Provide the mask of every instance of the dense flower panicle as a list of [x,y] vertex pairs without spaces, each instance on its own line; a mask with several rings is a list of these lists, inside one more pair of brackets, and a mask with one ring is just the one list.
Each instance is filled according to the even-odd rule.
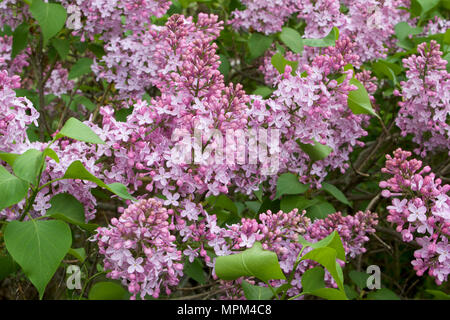
[[134,32],[141,32],[146,30],[152,16],[160,17],[164,15],[171,5],[171,1],[167,0],[90,0],[75,0],[77,1],[62,0],[61,3],[67,8],[68,16],[66,24],[68,28],[73,29],[75,34],[80,34],[83,40],[85,36],[92,40],[95,34],[101,34],[103,40],[109,40],[114,37],[122,35],[125,29]]
[[61,64],[57,64],[51,72],[50,76],[45,84],[45,90],[47,94],[52,94],[58,97],[61,97],[61,95],[65,94],[74,89],[76,83],[72,80],[68,80],[68,76],[69,72],[67,69],[63,68]]
[[37,126],[38,125],[37,120],[39,118],[39,114],[33,106],[31,102],[25,97],[17,97],[14,90],[20,87],[20,76],[9,76],[7,70],[2,70],[0,73],[0,152],[12,152],[17,144],[28,143],[28,139],[26,131],[29,125],[33,123]]
[[242,4],[246,7],[243,11],[236,10],[232,12],[231,20],[227,21],[236,28],[248,29],[252,28],[257,31],[267,34],[275,33],[280,31],[285,23],[292,14],[298,10],[299,1],[294,0],[241,0]]
[[131,205],[122,213],[118,219],[112,218],[110,227],[102,227],[97,230],[94,240],[98,241],[100,253],[105,256],[104,263],[104,268],[110,271],[107,276],[113,279],[119,279],[128,289],[134,300],[138,293],[143,300],[145,296],[159,297],[161,288],[165,288],[166,294],[171,294],[171,288],[177,285],[182,275],[183,264],[180,263],[182,255],[175,243],[176,237],[173,231],[174,227],[170,222],[174,213],[173,209],[165,209],[159,199],[140,200],[140,201]]
[[397,126],[401,129],[403,137],[409,134],[413,134],[413,141],[419,145],[415,152],[425,156],[427,152],[438,150],[450,151],[450,127],[449,123],[450,117],[450,75],[446,69],[447,61],[443,59],[439,44],[432,40],[430,44],[424,43],[420,44],[417,49],[417,54],[403,60],[404,67],[407,68],[406,75],[408,80],[401,83],[401,93],[397,90],[393,92],[403,98],[399,104],[400,108],[396,122]]
[[382,195],[386,197],[393,197],[392,205],[388,206],[389,214],[387,220],[397,225],[396,230],[400,232],[404,241],[409,242],[415,239],[421,248],[415,251],[412,263],[419,277],[428,270],[429,275],[434,277],[438,284],[447,281],[450,270],[450,245],[448,241],[450,234],[450,185],[441,185],[441,179],[437,178],[428,166],[422,167],[422,161],[414,159],[408,160],[412,153],[398,149],[394,153],[394,157],[387,155],[386,166],[381,171],[393,176],[387,180],[380,182],[380,187],[384,189]]
[[237,10],[233,12],[233,18],[229,22],[237,29],[242,28],[247,30],[251,29],[268,34],[275,33],[281,31],[283,25],[291,15],[295,15],[299,18],[304,20],[306,24],[304,38],[321,38],[327,35],[333,27],[339,28],[341,36],[345,35],[357,43],[356,52],[360,57],[362,62],[385,57],[389,49],[394,46],[393,36],[395,32],[394,27],[397,23],[408,20],[409,14],[398,7],[408,6],[410,0],[394,0],[390,1],[374,0],[349,0],[345,1],[335,0],[320,0],[316,1],[308,0],[306,1],[282,1],[283,5],[279,4],[275,1],[245,1],[247,8],[242,11]]
[[[359,65],[359,57],[353,51],[356,45],[348,37],[342,37],[337,42],[335,47],[328,47],[323,50],[323,54],[315,57],[310,65],[306,64],[297,70],[295,75],[291,75],[289,65],[281,77],[276,78],[276,89],[271,98],[264,100],[254,99],[250,111],[250,125],[266,125],[280,129],[283,143],[281,147],[280,171],[291,171],[300,175],[302,182],[314,182],[320,184],[326,175],[326,169],[340,169],[343,173],[348,167],[348,156],[355,146],[364,145],[357,139],[368,134],[363,128],[369,118],[365,115],[355,115],[348,107],[347,100],[349,92],[357,88],[349,83],[353,75],[351,70],[344,71],[344,66],[348,64]],[[327,145],[334,150],[328,157],[309,166],[309,156],[300,148],[299,143],[313,145],[315,141]],[[334,75],[343,75],[339,81],[333,79]]]

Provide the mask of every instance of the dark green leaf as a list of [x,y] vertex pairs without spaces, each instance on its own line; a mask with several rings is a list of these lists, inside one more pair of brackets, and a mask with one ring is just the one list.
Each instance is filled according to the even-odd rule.
[[320,143],[314,140],[314,144],[305,144],[298,142],[297,142],[302,150],[309,156],[312,162],[313,162],[325,159],[333,150],[332,148],[326,145]]
[[67,56],[70,50],[70,44],[68,40],[66,39],[53,38],[51,41],[52,46],[55,48],[58,53],[59,56],[64,60]]
[[89,300],[126,300],[128,295],[126,290],[119,284],[115,282],[109,282],[106,281],[102,282],[98,282],[94,284],[89,292],[88,296]]
[[250,58],[253,59],[262,56],[265,52],[271,45],[273,41],[272,38],[260,33],[253,33],[250,37],[248,43],[249,50],[250,54]]
[[366,273],[362,272],[359,272],[355,270],[353,270],[349,272],[349,276],[352,281],[356,284],[359,289],[363,289],[367,287],[367,281],[370,275]]
[[329,34],[323,38],[317,39],[303,39],[303,43],[305,46],[316,47],[326,47],[335,46],[335,41],[338,40],[339,36],[339,32],[338,28],[334,27],[333,27]]
[[91,69],[91,65],[93,64],[93,60],[89,58],[80,58],[72,67],[69,73],[68,78],[69,80],[74,79],[89,73],[92,72]]
[[301,280],[302,286],[302,290],[306,292],[312,292],[318,289],[323,288],[325,287],[324,278],[325,270],[321,267],[314,267],[316,268],[309,269],[302,275]]
[[14,161],[13,168],[14,173],[17,177],[30,183],[36,186],[38,182],[37,181],[37,177],[43,165],[44,161],[44,157],[43,152],[39,151],[35,149],[29,149],[21,155]]
[[367,298],[369,300],[400,300],[400,299],[395,293],[390,290],[386,288],[381,288],[381,289],[374,291],[368,293]]
[[315,204],[307,209],[307,216],[314,219],[322,219],[326,218],[329,214],[332,214],[336,212],[336,210],[333,206],[333,205],[328,202],[324,201],[318,202],[320,203]]
[[67,15],[66,9],[60,4],[52,3],[46,3],[41,0],[33,0],[31,5],[30,5],[29,9],[34,19],[38,22],[41,29],[43,35],[44,43],[57,34],[63,27],[66,21]]
[[253,285],[244,280],[242,282],[242,286],[245,296],[248,300],[269,300],[273,297],[273,293],[271,289],[269,287],[265,287]]
[[201,261],[197,258],[196,257],[192,263],[188,261],[185,263],[183,271],[184,273],[202,285],[207,283],[207,280],[205,272],[203,269],[203,265]]
[[367,91],[364,86],[360,81],[355,78],[350,79],[350,84],[356,86],[357,90],[350,91],[348,95],[348,105],[354,114],[369,114],[374,116],[379,117],[375,112],[372,107],[370,99]]
[[28,44],[29,28],[28,23],[24,22],[15,29],[13,35],[13,40],[11,52],[11,59],[15,58],[20,52],[26,48]]
[[322,190],[326,191],[329,193],[338,200],[343,203],[351,207],[352,207],[352,205],[348,200],[344,194],[336,187],[333,185],[326,182],[323,182],[322,185]]

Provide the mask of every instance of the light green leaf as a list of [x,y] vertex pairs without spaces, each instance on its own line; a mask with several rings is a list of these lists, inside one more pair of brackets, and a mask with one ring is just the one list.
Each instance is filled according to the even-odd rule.
[[4,161],[12,167],[15,161],[20,155],[21,154],[9,153],[0,153],[0,159]]
[[324,278],[325,270],[321,267],[314,267],[316,268],[309,269],[305,271],[301,278],[302,288],[303,291],[308,292],[312,292],[318,289],[324,288],[325,287]]
[[422,33],[424,28],[420,27],[412,27],[406,22],[402,21],[395,25],[395,27],[394,27],[397,39],[402,40],[407,39],[409,35],[417,35]]
[[93,65],[93,60],[89,58],[80,58],[72,67],[69,73],[68,78],[69,80],[74,79],[89,73],[92,72],[91,67],[92,63]]
[[44,160],[43,152],[39,151],[35,149],[29,149],[17,158],[14,162],[13,167],[13,171],[16,176],[21,179],[31,183],[36,186],[38,182],[37,181],[37,177],[42,166],[43,166]]
[[51,38],[57,34],[63,27],[66,21],[67,17],[67,13],[65,8],[61,4],[51,3],[46,3],[41,0],[33,0],[31,5],[30,5],[29,9],[33,17],[38,23],[41,29],[43,36],[44,44]]
[[31,220],[22,222],[16,221],[12,221],[7,225],[4,236],[6,247],[8,251],[16,262],[20,265],[26,275],[37,289],[40,297],[42,299],[46,286],[53,276],[62,260],[70,248],[72,241],[72,237],[70,229],[66,223],[55,220]]
[[332,276],[341,291],[344,291],[343,282],[343,274],[340,265],[336,263],[337,254],[335,249],[328,247],[321,247],[313,250],[305,254],[300,260],[307,260],[309,259],[315,261],[325,267]]
[[285,69],[286,65],[290,65],[292,67],[292,71],[291,74],[294,75],[298,67],[299,62],[297,61],[290,61],[284,58],[282,54],[280,53],[276,53],[276,54],[272,56],[271,61],[272,64],[277,70],[280,74],[284,74]]
[[80,261],[80,262],[84,262],[84,261],[86,258],[86,253],[84,248],[70,248],[68,252],[68,254],[72,255],[74,257]]
[[252,94],[262,96],[262,98],[266,98],[270,96],[272,94],[273,90],[268,87],[264,86],[258,86],[253,92]]
[[135,200],[128,192],[125,186],[119,183],[106,184],[98,178],[91,174],[84,166],[81,161],[77,160],[72,163],[68,168],[64,174],[63,179],[77,179],[90,181],[96,183],[100,187],[104,188],[126,200]]
[[427,289],[425,291],[433,296],[435,300],[450,300],[450,295],[449,295],[442,291],[437,290],[433,290]]
[[288,27],[284,27],[279,35],[280,40],[290,49],[295,53],[302,53],[304,45],[303,46],[303,41],[300,34],[294,29]]
[[73,118],[68,119],[60,131],[56,136],[56,140],[62,137],[68,137],[80,141],[97,144],[105,144],[105,142],[98,137],[98,135],[93,132],[92,129],[77,119],[72,117]]
[[18,178],[10,173],[2,166],[0,166],[0,210],[11,206],[21,201],[27,194],[29,186],[29,183],[25,181]]
[[310,186],[300,183],[298,177],[291,173],[285,173],[280,175],[277,181],[277,185],[275,198],[278,199],[284,195],[295,195],[303,193],[307,191]]
[[348,95],[348,105],[354,114],[369,114],[374,116],[379,117],[373,109],[371,103],[368,93],[364,86],[360,81],[355,78],[350,79],[350,84],[356,86],[357,90],[350,91]]
[[333,150],[332,148],[326,145],[320,143],[314,140],[314,144],[304,144],[297,141],[297,142],[300,147],[310,158],[312,162],[313,162],[325,159]]
[[249,300],[269,300],[273,297],[273,293],[271,289],[268,287],[264,287],[250,284],[250,283],[244,280],[242,282],[242,286],[244,293],[245,297]]
[[338,200],[343,203],[351,207],[352,207],[352,205],[348,200],[344,194],[336,187],[333,185],[326,182],[323,182],[322,185],[322,190],[326,191],[329,193]]
[[60,161],[58,156],[54,150],[50,148],[45,148],[43,152],[44,156],[47,156],[54,160],[56,163],[60,163],[58,162]]
[[306,240],[300,235],[299,234],[298,239],[299,243],[305,246],[311,247],[315,249],[318,248],[328,247],[334,249],[336,252],[336,257],[341,260],[345,262],[345,251],[343,247],[342,241],[337,231],[333,231],[330,235],[323,239],[319,241],[313,243]]
[[216,259],[215,266],[216,275],[221,279],[226,280],[234,280],[244,276],[253,276],[265,282],[274,279],[280,279],[285,280],[285,277],[281,270],[276,253],[269,251],[263,250],[261,243],[255,242],[252,248],[246,250],[240,253],[217,257]]
[[231,65],[228,59],[225,55],[221,54],[219,55],[221,64],[220,65],[218,69],[224,76],[225,77],[227,77],[231,69]]

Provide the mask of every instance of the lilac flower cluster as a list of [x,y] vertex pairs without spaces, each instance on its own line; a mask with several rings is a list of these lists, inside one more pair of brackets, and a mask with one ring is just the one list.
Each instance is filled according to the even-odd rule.
[[[303,182],[313,182],[320,183],[326,175],[326,169],[340,169],[343,173],[348,167],[348,157],[354,146],[364,145],[357,139],[368,134],[363,128],[369,118],[365,115],[355,115],[348,107],[347,100],[349,92],[358,88],[348,83],[354,75],[352,70],[345,71],[343,67],[349,64],[358,65],[359,57],[354,52],[356,44],[351,42],[349,38],[343,37],[336,42],[336,46],[325,48],[322,55],[317,55],[310,64],[306,64],[297,70],[295,75],[291,75],[291,68],[287,66],[284,75],[275,78],[276,89],[270,99],[264,100],[254,97],[249,114],[250,118],[249,125],[266,125],[281,129],[281,140],[283,144],[281,148],[281,170],[287,170],[299,174]],[[301,150],[299,143],[313,145],[315,141],[328,146],[334,150],[325,159],[315,162],[309,167],[310,161],[309,156]],[[340,81],[335,80],[336,76],[340,76]]]
[[11,59],[12,46],[13,38],[7,35],[2,36],[4,37],[0,37],[0,69],[6,69],[10,75],[22,73],[23,69],[29,65],[29,62],[27,61],[30,50],[26,49],[24,52],[20,53],[13,59]]
[[158,199],[140,200],[140,201],[129,206],[118,219],[114,218],[110,221],[112,226],[99,228],[94,240],[98,241],[99,251],[104,257],[104,268],[110,271],[107,276],[113,279],[120,279],[132,295],[130,299],[135,299],[138,292],[143,300],[145,296],[159,297],[161,287],[165,287],[165,293],[169,295],[171,291],[170,287],[176,286],[179,282],[179,278],[183,275],[182,270],[184,266],[180,263],[181,253],[175,243],[174,226],[170,221],[173,217],[174,211],[163,207],[162,202]]
[[404,242],[409,242],[415,239],[421,248],[415,251],[412,263],[419,276],[423,275],[428,270],[429,275],[435,278],[437,285],[447,281],[450,270],[450,246],[449,242],[450,230],[450,199],[449,195],[450,185],[441,185],[442,181],[433,174],[429,166],[422,167],[422,161],[414,159],[408,160],[412,153],[398,149],[394,153],[394,158],[386,154],[386,164],[382,172],[393,176],[387,180],[380,182],[380,187],[384,189],[382,193],[383,197],[394,197],[391,205],[387,207],[389,211],[388,221],[397,225],[396,230],[401,233]]
[[[373,0],[350,0],[344,1],[335,0],[282,1],[283,6],[275,1],[244,1],[247,6],[243,11],[236,10],[232,13],[234,18],[229,21],[236,29],[242,28],[247,30],[251,28],[257,31],[269,34],[281,31],[282,27],[291,15],[295,15],[306,22],[305,38],[321,38],[328,34],[333,26],[339,28],[341,35],[347,36],[358,44],[356,52],[360,57],[362,62],[384,57],[389,49],[394,45],[393,37],[395,33],[394,26],[401,21],[407,21],[409,16],[401,7],[409,4],[409,0],[395,0],[391,1]],[[346,10],[342,10],[343,6]]]
[[442,59],[442,53],[439,44],[433,40],[429,44],[425,43],[420,44],[417,49],[417,53],[408,58],[403,60],[404,67],[408,69],[406,73],[408,80],[401,82],[401,92],[395,89],[394,94],[402,97],[402,101],[399,103],[400,109],[396,121],[397,126],[401,129],[402,135],[413,134],[413,141],[419,145],[415,152],[425,156],[427,152],[438,150],[442,150],[450,152],[450,76],[446,69],[447,60]]

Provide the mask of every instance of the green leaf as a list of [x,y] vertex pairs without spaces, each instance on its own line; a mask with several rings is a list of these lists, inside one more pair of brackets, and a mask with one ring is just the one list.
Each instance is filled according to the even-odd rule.
[[244,293],[245,297],[249,300],[269,300],[273,297],[273,293],[271,289],[268,287],[264,287],[250,284],[250,283],[244,280],[242,282],[242,286]]
[[248,209],[254,213],[258,213],[259,209],[261,206],[261,202],[257,201],[246,201],[245,204]]
[[347,295],[346,297],[345,291],[332,288],[321,288],[309,293],[309,294],[329,300],[348,300]]
[[4,161],[12,167],[15,161],[20,155],[21,154],[7,153],[0,153],[0,159]]
[[62,137],[66,137],[74,139],[80,141],[97,144],[105,144],[105,142],[99,138],[97,134],[90,128],[86,125],[77,119],[72,117],[73,118],[68,119],[60,131],[56,136],[56,140]]
[[350,286],[346,284],[344,284],[345,293],[349,300],[353,300],[358,298],[359,296],[359,294]]
[[119,284],[115,282],[103,281],[105,282],[98,282],[94,284],[89,292],[88,296],[89,300],[126,300],[128,295],[126,290]]
[[56,163],[60,163],[58,162],[60,161],[58,156],[54,150],[50,148],[46,147],[48,148],[44,149],[43,154],[45,156],[47,156],[54,160]]
[[250,54],[250,58],[253,59],[257,58],[263,55],[267,49],[269,49],[273,42],[272,38],[260,33],[252,33],[250,36],[248,43],[248,46]]
[[411,27],[408,23],[403,21],[398,23],[394,27],[397,39],[401,40],[408,39],[410,34],[411,35],[417,35],[422,33],[424,28],[420,27]]
[[354,114],[369,114],[374,116],[379,117],[373,109],[371,103],[368,93],[364,86],[360,81],[355,78],[350,79],[350,84],[356,86],[357,90],[350,91],[348,95],[348,105]]
[[278,177],[277,184],[275,199],[279,199],[282,195],[295,195],[300,194],[305,192],[309,189],[309,185],[306,185],[299,182],[298,176],[291,173],[284,173]]
[[313,162],[325,159],[333,150],[332,148],[326,145],[320,143],[314,140],[314,144],[304,144],[297,141],[297,142],[300,147],[310,158],[312,162]]
[[344,290],[343,283],[343,274],[340,265],[336,263],[337,254],[335,249],[328,247],[320,247],[322,248],[317,248],[305,254],[301,259],[302,261],[309,259],[315,261],[325,267],[332,276],[336,282],[340,290],[342,291]]
[[191,264],[188,260],[184,265],[183,272],[190,277],[202,285],[207,283],[207,279],[204,271],[202,261],[197,258],[196,257],[192,263]]
[[64,174],[63,179],[77,179],[90,181],[96,183],[100,187],[104,188],[126,200],[135,200],[128,192],[125,186],[119,183],[113,183],[108,185],[90,173],[78,159],[72,163],[68,168]]
[[41,0],[33,0],[31,5],[30,5],[29,9],[33,17],[38,23],[41,29],[43,35],[44,43],[45,45],[48,40],[57,34],[63,27],[66,21],[67,17],[67,13],[65,8],[61,4],[51,3],[46,3]]
[[50,201],[51,207],[46,213],[47,216],[50,216],[56,219],[62,220],[72,224],[77,225],[86,230],[91,231],[95,230],[98,226],[95,224],[89,224],[85,223],[85,211],[83,205],[73,196],[67,193],[61,193],[54,196]]
[[332,214],[336,212],[336,210],[333,206],[333,205],[328,202],[324,201],[322,201],[312,206],[307,209],[307,216],[311,218],[318,219],[322,219],[326,218],[329,214]]
[[262,98],[266,98],[270,96],[272,94],[273,90],[268,87],[264,86],[258,86],[253,92],[252,94],[262,96]]
[[359,272],[355,270],[353,270],[349,272],[349,276],[352,281],[356,284],[359,289],[363,289],[367,287],[367,281],[370,275],[366,273],[362,272]]
[[284,27],[279,35],[280,40],[290,49],[295,53],[302,53],[303,51],[304,46],[303,44],[303,40],[300,34],[294,29],[288,27]]
[[280,279],[285,280],[285,277],[280,267],[276,253],[269,251],[263,250],[261,243],[255,242],[252,248],[246,250],[240,253],[217,257],[216,259],[215,266],[216,275],[221,279],[226,280],[234,280],[244,276],[253,276],[265,282],[274,279]]
[[441,291],[437,290],[432,290],[428,289],[424,291],[432,295],[433,295],[434,299],[437,300],[450,300],[450,295],[447,294]]
[[272,56],[271,61],[272,64],[277,70],[280,74],[284,74],[285,69],[286,65],[290,65],[292,67],[292,71],[291,74],[294,75],[299,63],[298,61],[290,61],[284,58],[282,54],[280,53],[276,53],[276,54]]
[[351,207],[352,207],[352,205],[348,200],[344,194],[336,187],[333,185],[326,182],[323,182],[322,185],[322,190],[326,191],[329,193],[338,200],[343,203]]
[[289,212],[296,208],[300,211],[301,211],[310,207],[318,202],[317,198],[311,199],[307,199],[307,198],[303,196],[293,195],[286,195],[288,196],[283,196],[282,200],[281,198],[280,209],[284,212]]
[[231,67],[230,63],[228,59],[225,55],[221,54],[219,55],[221,64],[220,65],[218,69],[224,76],[225,77],[227,77],[231,69]]
[[7,255],[0,255],[0,281],[4,279],[10,275],[18,270],[18,265],[17,265],[9,254],[5,254]]
[[305,46],[316,47],[326,47],[335,46],[336,39],[337,41],[339,37],[339,32],[338,28],[334,27],[333,27],[329,34],[323,38],[317,39],[303,39],[303,43]]
[[14,162],[13,167],[13,171],[16,176],[21,179],[31,183],[36,186],[38,184],[37,177],[43,165],[45,159],[42,152],[35,149],[29,149],[17,158]]
[[51,41],[52,46],[55,48],[58,53],[59,56],[64,60],[67,56],[70,50],[70,44],[68,40],[66,39],[53,38]]
[[394,85],[398,83],[396,75],[400,73],[402,69],[401,67],[393,63],[391,63],[381,60],[379,60],[373,64],[372,69],[379,77],[385,76],[392,81],[393,81]]
[[26,48],[28,44],[29,28],[28,23],[24,22],[15,29],[13,35],[13,40],[11,52],[11,59],[14,59],[20,52]]
[[74,257],[80,261],[80,262],[84,262],[84,261],[86,258],[86,253],[84,248],[70,248],[68,252],[68,254],[72,255]]
[[423,17],[429,12],[435,8],[439,5],[440,0],[411,0],[411,16],[414,17],[420,16]]
[[334,249],[336,252],[336,257],[341,260],[345,262],[345,251],[343,247],[342,241],[337,231],[333,231],[330,235],[323,239],[314,243],[306,241],[300,234],[298,237],[298,242],[304,246],[312,247],[313,249],[327,247]]
[[29,183],[18,178],[10,173],[2,166],[0,166],[0,210],[11,206],[21,201],[27,194],[29,186]]
[[93,64],[93,60],[89,58],[80,58],[72,67],[69,73],[68,78],[69,80],[74,79],[89,73],[92,72],[91,69],[91,65]]
[[69,250],[72,243],[72,237],[70,229],[66,223],[55,220],[31,220],[22,222],[16,221],[12,221],[7,225],[4,236],[6,247],[8,251],[16,262],[20,265],[26,275],[38,290],[40,298],[42,299],[46,286],[53,276],[62,260]]
[[309,269],[305,271],[301,278],[302,288],[303,291],[308,292],[312,292],[318,289],[324,288],[325,287],[324,278],[325,270],[321,267],[314,267],[316,268]]
[[381,289],[374,291],[368,293],[367,298],[369,300],[400,300],[400,299],[395,293],[390,290],[386,288],[381,288]]

